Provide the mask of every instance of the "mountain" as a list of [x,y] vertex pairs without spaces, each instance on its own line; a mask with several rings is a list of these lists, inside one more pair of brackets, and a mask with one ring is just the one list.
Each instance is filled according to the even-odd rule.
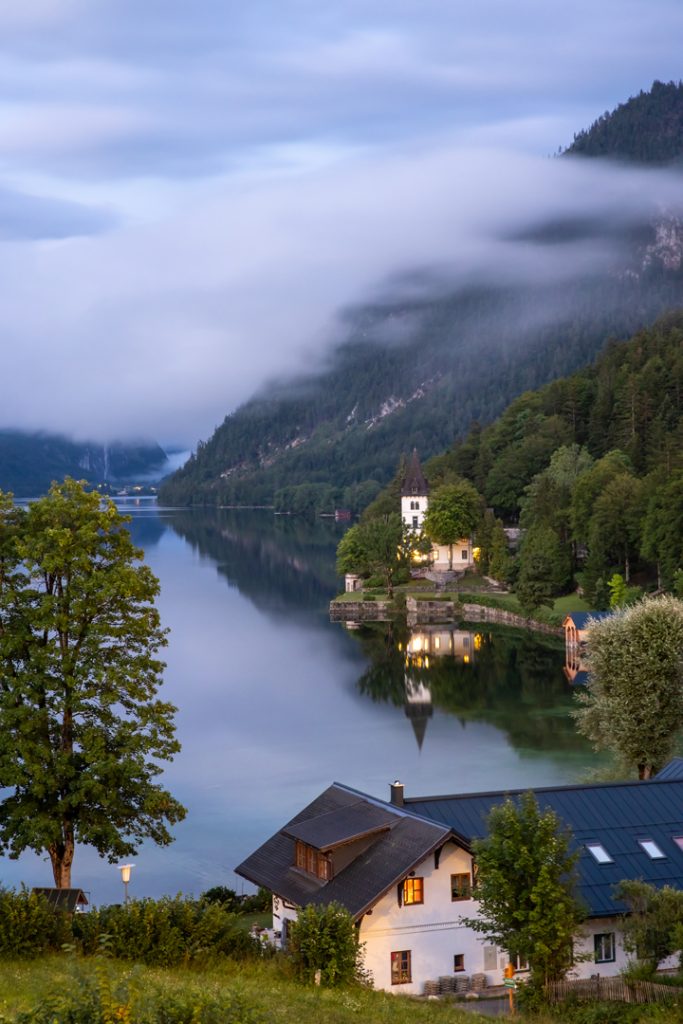
[[663,83],[655,80],[649,93],[642,91],[626,103],[620,105],[611,113],[607,112],[595,121],[590,128],[577,134],[565,153],[591,157],[610,157],[626,161],[647,164],[665,164],[680,161],[683,156],[683,83]]
[[67,475],[79,479],[86,478],[92,485],[105,484],[119,486],[129,483],[139,483],[154,478],[159,480],[167,463],[167,455],[158,445],[148,442],[115,442],[108,444],[74,441],[62,436],[42,432],[32,433],[6,429],[0,431],[0,490],[13,492],[17,497],[32,497],[45,492],[53,480],[61,480]]
[[[519,393],[571,372],[591,361],[610,337],[624,339],[671,308],[683,304],[683,226],[672,216],[653,223],[621,225],[576,221],[531,225],[521,239],[551,254],[582,241],[610,239],[614,255],[598,270],[564,281],[510,286],[496,281],[478,286],[429,288],[424,281],[407,282],[395,299],[346,311],[346,339],[334,350],[325,369],[292,382],[272,385],[233,412],[160,491],[163,500],[180,504],[274,505],[280,511],[329,511],[340,505],[357,510],[367,505],[393,475],[402,452],[417,446],[424,458],[445,449],[475,421],[489,422]],[[663,117],[662,137],[670,136],[671,107],[653,104],[651,122]],[[643,93],[613,113],[623,123],[625,108],[640,122]],[[606,118],[587,132],[605,132]],[[672,88],[678,101],[680,86],[664,86],[667,98]],[[652,94],[658,97],[661,83],[655,83]]]

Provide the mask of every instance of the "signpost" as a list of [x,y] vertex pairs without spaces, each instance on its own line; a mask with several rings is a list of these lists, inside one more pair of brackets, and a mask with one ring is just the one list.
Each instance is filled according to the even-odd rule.
[[508,963],[504,970],[504,978],[503,985],[509,992],[509,1004],[511,1016],[515,1014],[514,992],[517,990],[517,982],[514,980],[515,970],[513,963]]

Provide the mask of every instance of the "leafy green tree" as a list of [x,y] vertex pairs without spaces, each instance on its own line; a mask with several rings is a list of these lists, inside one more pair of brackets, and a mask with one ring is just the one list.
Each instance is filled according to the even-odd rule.
[[390,597],[393,596],[393,588],[397,573],[408,564],[410,545],[407,539],[400,514],[393,513],[387,516],[367,520],[353,526],[344,534],[337,548],[337,569],[340,574],[351,572],[364,576],[377,575],[382,577]]
[[638,959],[650,965],[653,975],[663,960],[681,950],[681,937],[680,930],[683,925],[683,892],[668,885],[658,888],[640,880],[621,881],[615,892],[616,897],[625,902],[629,910],[623,921],[623,938],[626,951],[635,954]]
[[516,593],[524,611],[530,613],[541,605],[554,606],[554,596],[562,591],[567,585],[571,577],[571,565],[569,551],[562,543],[556,531],[549,526],[539,525],[529,530],[524,539],[520,553]]
[[599,749],[611,751],[621,766],[630,770],[637,769],[640,779],[648,779],[660,769],[670,757],[683,720],[683,603],[671,596],[648,599],[593,624],[588,634],[587,651],[590,673],[587,686],[575,695],[580,706],[575,712],[578,728]]
[[589,549],[592,556],[597,557],[605,568],[614,563],[623,564],[625,583],[629,584],[631,560],[637,554],[640,539],[643,496],[642,483],[634,477],[624,473],[616,476],[607,484],[595,502],[589,523],[588,533]]
[[557,814],[547,807],[542,813],[533,793],[528,792],[515,801],[509,799],[491,810],[488,820],[488,837],[473,844],[478,873],[476,893],[479,916],[464,922],[497,946],[528,959],[533,978],[543,984],[563,977],[572,965],[572,941],[585,914],[574,895],[576,854],[569,851],[570,835],[561,828]]
[[572,494],[571,509],[571,525],[574,539],[580,544],[587,544],[589,540],[589,526],[596,501],[614,477],[631,471],[631,462],[622,451],[612,450],[605,455],[577,478]]
[[313,982],[318,971],[322,985],[334,986],[351,983],[361,976],[362,947],[358,944],[355,924],[350,914],[340,904],[332,903],[325,906],[309,905],[299,911],[297,919],[292,927],[287,948],[288,954],[300,979],[309,982]]
[[658,483],[650,492],[645,513],[641,522],[641,547],[644,557],[655,563],[658,569],[658,584],[673,587],[676,570],[683,566],[683,472],[680,471]]
[[449,568],[452,568],[453,552],[453,545],[463,538],[470,538],[479,522],[482,512],[482,498],[472,485],[465,480],[443,485],[430,495],[428,508],[424,520],[423,528],[426,535],[436,543],[449,546]]
[[0,498],[0,786],[7,790],[0,804],[0,848],[14,858],[28,849],[49,855],[56,887],[69,887],[76,842],[91,845],[111,862],[135,852],[139,842],[147,837],[164,846],[172,840],[167,825],[183,819],[185,809],[154,781],[162,769],[157,762],[171,759],[180,747],[174,735],[173,706],[156,698],[164,664],[155,657],[166,640],[154,602],[160,587],[132,542],[124,520],[111,502],[102,506],[100,497],[69,478],[24,510],[12,507],[6,495]]

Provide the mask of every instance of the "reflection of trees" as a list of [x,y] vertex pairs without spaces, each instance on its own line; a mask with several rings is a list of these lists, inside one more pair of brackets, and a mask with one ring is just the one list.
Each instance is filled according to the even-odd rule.
[[335,550],[343,529],[328,520],[275,516],[270,511],[203,509],[177,511],[169,521],[174,530],[188,542],[199,554],[215,562],[217,571],[262,610],[288,617],[307,611],[326,611],[328,602],[339,589],[335,571]]
[[[520,631],[498,629],[481,633],[482,641],[473,662],[466,664],[451,656],[429,657],[429,668],[411,662],[409,677],[429,688],[434,706],[453,714],[461,720],[483,721],[496,726],[506,733],[515,747],[536,750],[585,750],[589,747],[577,733],[569,713],[572,706],[572,696],[563,675],[563,650],[555,641]],[[378,624],[353,633],[371,663],[357,682],[359,691],[375,701],[385,701],[401,707],[406,699],[406,664],[404,655],[408,633],[406,627],[393,624],[390,629]]]

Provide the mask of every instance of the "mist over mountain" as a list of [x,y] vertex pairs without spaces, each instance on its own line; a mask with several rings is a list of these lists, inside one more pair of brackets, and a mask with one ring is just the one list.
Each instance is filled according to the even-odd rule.
[[30,433],[13,430],[0,430],[0,490],[13,492],[17,497],[32,497],[44,493],[54,480],[60,480],[67,476],[86,480],[93,485],[101,484],[116,485],[139,483],[153,479],[158,480],[166,469],[167,455],[158,445],[150,442],[113,442],[109,444],[75,441],[65,437],[44,432]]
[[473,420],[490,421],[519,393],[571,372],[591,361],[609,338],[625,338],[683,300],[683,226],[678,172],[612,169],[606,160],[605,178],[582,178],[585,154],[661,164],[676,161],[683,146],[683,136],[674,129],[683,107],[683,87],[655,83],[651,91],[633,98],[583,132],[551,171],[564,176],[566,204],[556,211],[539,193],[537,214],[529,202],[522,224],[512,209],[506,219],[493,194],[490,235],[465,236],[457,267],[427,266],[389,282],[380,298],[347,310],[341,322],[342,337],[320,370],[264,389],[230,415],[186,465],[163,485],[163,499],[182,503],[273,504],[282,511],[330,511],[336,504],[361,509],[392,476],[402,452],[416,445],[424,457],[440,452],[465,433]]

